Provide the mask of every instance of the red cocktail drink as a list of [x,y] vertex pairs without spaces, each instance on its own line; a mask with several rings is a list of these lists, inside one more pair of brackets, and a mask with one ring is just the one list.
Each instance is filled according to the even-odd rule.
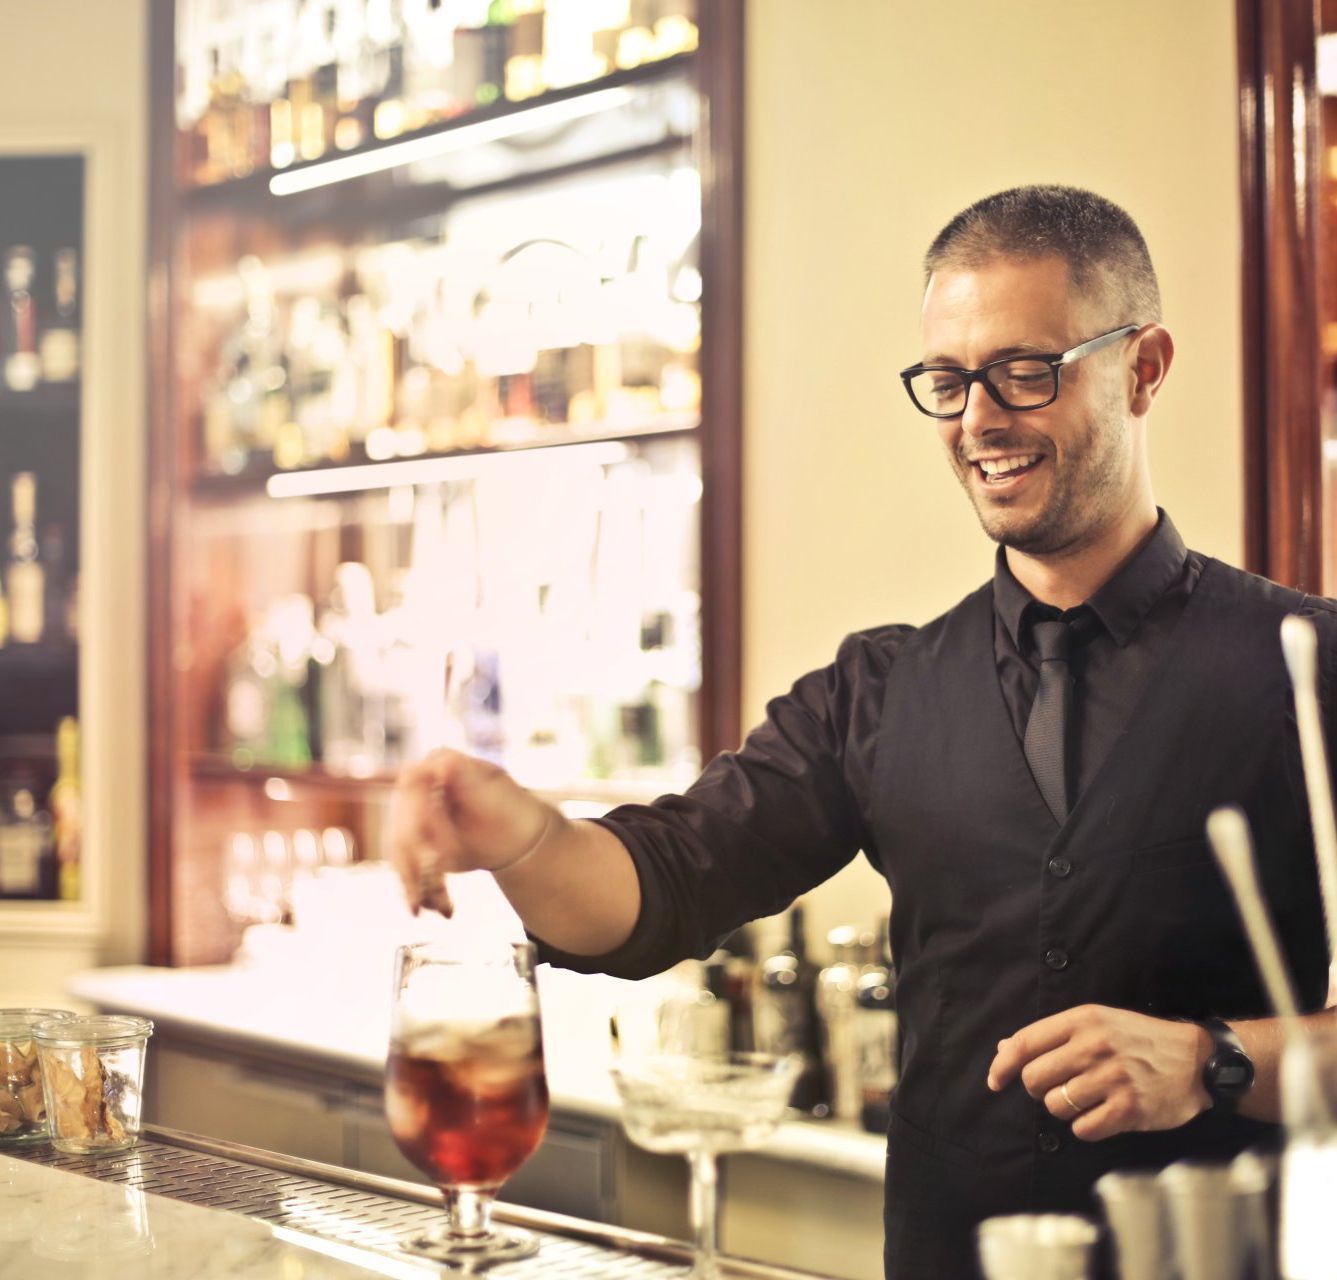
[[386,1111],[394,1139],[404,1156],[441,1186],[496,1188],[525,1162],[539,1144],[547,1124],[548,1098],[537,1018],[506,1017],[490,1028],[463,1033],[446,1030],[431,1039],[420,1037],[411,1042],[393,1041],[387,1062]]
[[533,945],[526,942],[487,946],[462,954],[458,945],[419,943],[398,950],[391,1041],[387,1058],[385,1107],[389,1128],[401,1152],[440,1187],[446,1214],[442,1227],[407,1240],[408,1249],[468,1271],[529,1256],[538,1248],[533,1233],[491,1225],[491,1204],[496,1191],[536,1150],[547,1126],[548,1106]]

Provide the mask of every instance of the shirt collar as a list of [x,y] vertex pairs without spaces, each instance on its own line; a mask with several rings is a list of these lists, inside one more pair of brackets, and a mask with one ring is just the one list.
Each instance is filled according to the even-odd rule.
[[[1126,564],[1085,602],[1120,647],[1125,645],[1155,603],[1176,579],[1186,560],[1186,547],[1168,515],[1158,507],[1158,523],[1151,536]],[[1020,650],[1023,618],[1027,607],[1038,603],[1015,578],[1007,564],[1005,552],[1001,546],[997,551],[994,581],[995,608],[1016,647]]]

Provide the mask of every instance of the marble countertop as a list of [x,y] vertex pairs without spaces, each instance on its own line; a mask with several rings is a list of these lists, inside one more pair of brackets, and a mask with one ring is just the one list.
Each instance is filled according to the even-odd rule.
[[[70,995],[103,1009],[140,1014],[167,1026],[324,1061],[332,1068],[366,1076],[383,1070],[389,1027],[389,975],[376,966],[318,963],[291,956],[280,972],[270,964],[169,969],[133,966],[84,971],[69,982]],[[549,1088],[554,1110],[615,1119],[619,1107],[608,1069],[611,1059],[608,1018],[636,985],[596,975],[579,975],[542,966],[538,974]],[[885,1139],[844,1121],[785,1122],[760,1155],[832,1169],[854,1177],[880,1182],[884,1175]]]
[[240,1215],[172,1200],[125,1185],[103,1182],[0,1154],[0,1275],[10,1280],[106,1280],[276,1280],[340,1280],[376,1276],[415,1280],[442,1275],[431,1263],[388,1257],[344,1244],[337,1244]]

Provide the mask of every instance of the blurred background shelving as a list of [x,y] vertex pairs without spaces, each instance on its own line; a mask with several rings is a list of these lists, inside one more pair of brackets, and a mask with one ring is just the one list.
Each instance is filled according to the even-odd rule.
[[681,787],[711,754],[738,742],[740,388],[737,176],[718,156],[735,145],[740,119],[741,5],[668,0],[424,4],[295,0],[237,6],[162,0],[152,9],[158,130],[151,253],[171,284],[149,344],[166,385],[150,422],[151,497],[157,511],[150,570],[151,805],[150,952],[156,962],[203,963],[230,956],[242,922],[226,911],[230,850],[269,850],[291,862],[294,832],[346,831],[353,858],[378,856],[389,785],[401,764],[443,744],[499,761],[525,783],[583,813]]

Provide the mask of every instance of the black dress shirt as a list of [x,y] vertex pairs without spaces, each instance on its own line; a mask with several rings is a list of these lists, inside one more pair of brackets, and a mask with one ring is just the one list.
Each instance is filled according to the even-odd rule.
[[[630,849],[641,882],[642,908],[631,938],[618,950],[599,957],[574,956],[540,944],[541,958],[575,970],[638,978],[659,972],[686,956],[706,956],[722,938],[747,921],[783,910],[794,898],[828,878],[863,850],[880,865],[870,817],[872,776],[881,724],[885,682],[900,645],[915,628],[889,625],[846,637],[832,666],[801,677],[788,695],[770,702],[767,720],[750,734],[741,751],[720,756],[682,797],[666,796],[651,806],[622,806],[601,820]],[[1168,515],[1161,511],[1156,530],[1129,562],[1084,605],[1097,621],[1075,661],[1073,748],[1078,798],[1117,737],[1142,686],[1158,662],[1200,576],[1205,558],[1186,548]],[[1014,578],[1000,547],[995,564],[994,654],[1000,689],[1020,743],[1039,679],[1027,619],[1040,606]]]

